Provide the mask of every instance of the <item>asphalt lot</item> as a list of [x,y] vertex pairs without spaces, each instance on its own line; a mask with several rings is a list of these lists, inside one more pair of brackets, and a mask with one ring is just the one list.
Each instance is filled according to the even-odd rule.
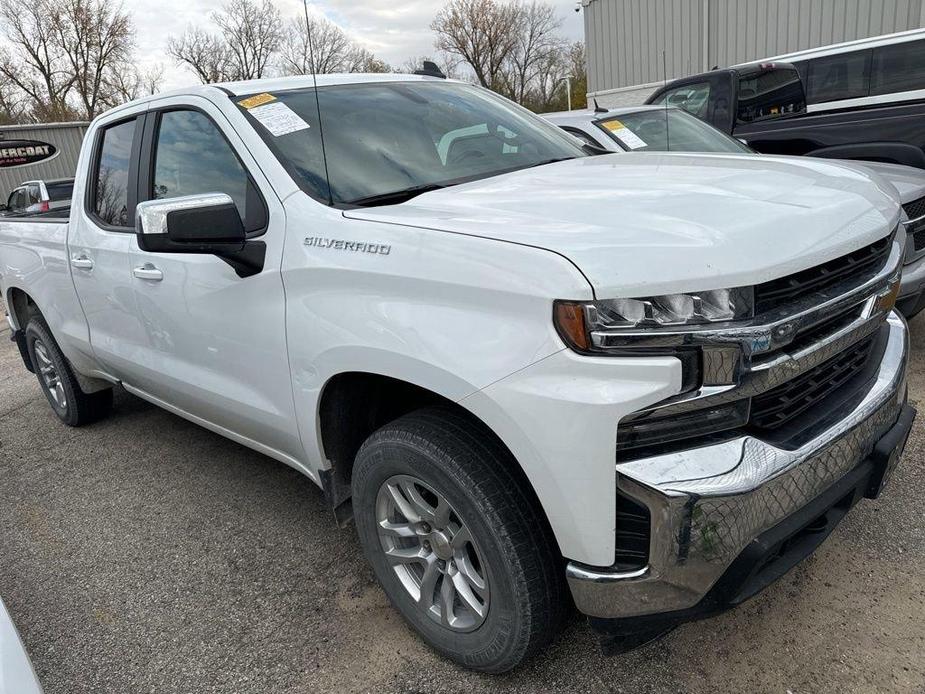
[[[925,688],[925,424],[918,420],[903,463],[883,499],[859,504],[816,555],[736,612],[680,628],[662,640],[628,655],[601,658],[593,635],[578,616],[548,652],[508,676],[492,677],[467,673],[432,654],[392,612],[362,558],[353,530],[337,530],[317,488],[292,470],[121,392],[111,419],[78,431],[58,423],[0,326],[0,589],[47,692],[223,692],[432,691],[793,692],[922,692]],[[914,321],[910,398],[925,409],[925,315]]]

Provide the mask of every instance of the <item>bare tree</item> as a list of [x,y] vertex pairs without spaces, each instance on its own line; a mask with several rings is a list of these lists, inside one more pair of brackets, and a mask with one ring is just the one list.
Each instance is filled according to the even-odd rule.
[[29,106],[26,94],[4,75],[0,73],[0,125],[8,125],[22,123],[28,119],[29,111]]
[[73,116],[73,109],[67,104],[67,97],[73,86],[75,77],[69,69],[67,58],[57,40],[54,27],[62,10],[60,5],[52,0],[37,0],[25,4],[12,0],[0,0],[0,11],[6,42],[0,55],[0,75],[27,96],[31,117],[43,120],[64,120]]
[[[337,72],[388,72],[391,68],[367,49],[357,44],[338,26],[324,17],[310,17],[307,25],[303,15],[291,22],[286,31],[286,38],[282,44],[279,59],[279,67],[283,74],[327,74]],[[314,66],[312,62],[312,49],[314,53]]]
[[488,88],[500,91],[503,87],[503,71],[517,45],[522,12],[519,5],[512,3],[503,3],[496,0],[451,0],[438,14],[430,26],[437,35],[435,46],[439,49],[459,56],[470,65],[479,83]]
[[[341,28],[323,17],[309,17],[307,25],[305,16],[300,16],[292,21],[287,29],[286,39],[283,43],[280,58],[280,67],[284,74],[325,74],[344,71],[344,66],[353,47],[351,40]],[[314,53],[314,64],[311,60]]]
[[410,58],[403,62],[398,71],[402,73],[413,73],[422,68],[425,61],[434,62],[449,79],[465,79],[461,67],[464,61],[461,57],[442,51],[434,56],[422,56],[415,58]]
[[518,17],[512,29],[515,39],[514,46],[505,64],[503,72],[506,91],[509,96],[520,103],[524,103],[530,90],[536,86],[536,80],[544,68],[548,68],[551,61],[560,59],[566,42],[558,34],[562,23],[551,5],[535,0],[529,4],[514,5]]
[[230,66],[229,51],[222,38],[198,28],[189,28],[179,39],[172,37],[168,38],[167,52],[177,63],[186,65],[194,72],[199,80],[204,84],[234,80],[234,76],[229,70]]
[[107,81],[107,105],[113,106],[145,96],[157,93],[163,80],[164,66],[158,63],[146,70],[141,70],[134,66],[128,67],[124,70],[114,72]]
[[111,0],[55,0],[59,10],[51,21],[56,40],[65,57],[73,81],[72,85],[84,117],[91,119],[112,102],[106,86],[114,77],[132,69],[131,60],[134,49],[134,27],[129,14]]
[[375,56],[371,51],[361,46],[355,45],[348,56],[347,65],[347,72],[365,73],[387,73],[392,71],[392,67],[389,64]]
[[255,0],[229,0],[220,11],[212,14],[212,19],[221,32],[232,66],[233,78],[238,80],[257,79],[265,76],[282,37],[282,23],[279,12],[272,0],[263,0],[259,3]]

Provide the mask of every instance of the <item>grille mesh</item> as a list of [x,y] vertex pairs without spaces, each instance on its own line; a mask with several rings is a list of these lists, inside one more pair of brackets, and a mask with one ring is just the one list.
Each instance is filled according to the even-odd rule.
[[923,197],[905,204],[902,206],[907,216],[910,220],[914,220],[925,215],[925,197]]
[[757,285],[755,291],[756,314],[760,314],[777,307],[800,299],[850,279],[855,279],[859,283],[868,275],[872,275],[884,264],[889,254],[892,236],[880,240],[868,246],[825,263],[791,275]]
[[788,382],[753,399],[750,421],[751,426],[765,430],[774,430],[787,424],[818,404],[845,384],[865,366],[875,341],[875,335],[861,341],[827,361]]

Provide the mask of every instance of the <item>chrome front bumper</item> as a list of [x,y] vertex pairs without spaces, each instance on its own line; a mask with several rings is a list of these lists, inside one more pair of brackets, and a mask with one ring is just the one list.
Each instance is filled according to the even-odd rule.
[[651,515],[651,536],[648,566],[631,573],[569,563],[566,575],[577,607],[591,617],[619,619],[687,610],[698,604],[752,540],[800,510],[865,461],[876,443],[897,420],[906,398],[905,372],[908,355],[908,329],[903,319],[893,311],[886,321],[888,334],[881,363],[870,388],[834,414],[821,431],[794,450],[785,450],[748,435],[709,446],[618,464],[618,485],[622,492],[645,504]]

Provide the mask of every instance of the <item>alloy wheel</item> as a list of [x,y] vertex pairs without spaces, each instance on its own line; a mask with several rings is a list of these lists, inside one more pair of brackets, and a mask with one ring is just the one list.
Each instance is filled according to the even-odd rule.
[[438,623],[451,630],[463,632],[475,630],[483,623],[488,613],[490,595],[487,570],[471,532],[443,495],[418,478],[410,475],[396,475],[386,480],[379,489],[376,504],[377,531],[383,553],[405,589],[421,610]]

